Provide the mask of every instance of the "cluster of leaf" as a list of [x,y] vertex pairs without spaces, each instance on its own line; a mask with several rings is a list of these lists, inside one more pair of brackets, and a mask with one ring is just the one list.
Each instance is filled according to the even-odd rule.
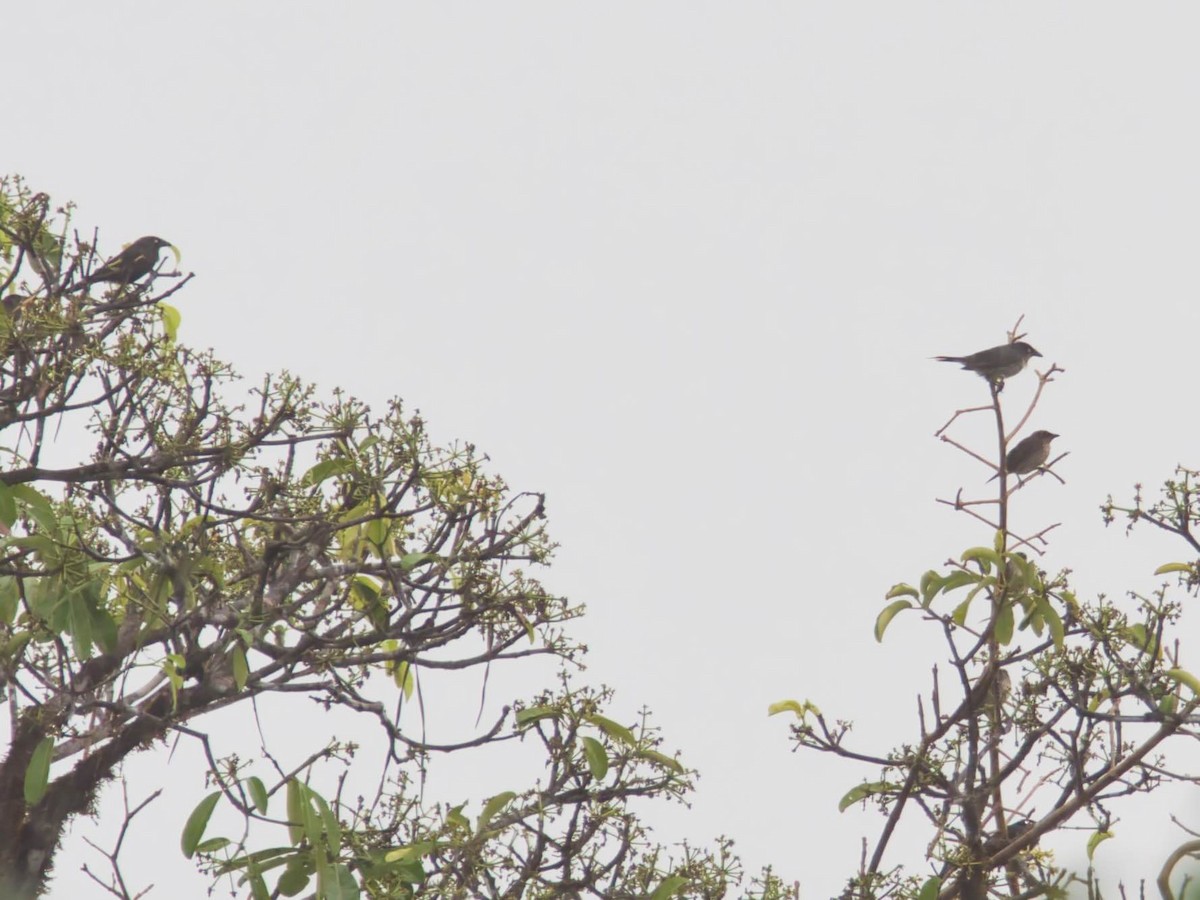
[[[690,776],[675,759],[659,751],[660,737],[644,721],[632,730],[598,713],[610,696],[571,688],[565,677],[560,692],[544,694],[515,710],[513,736],[536,741],[546,764],[537,788],[503,792],[484,800],[477,814],[469,815],[466,804],[427,807],[403,775],[386,794],[369,800],[326,799],[295,777],[268,789],[254,776],[239,780],[233,801],[253,818],[282,825],[271,813],[271,796],[285,791],[288,843],[247,852],[245,838],[203,837],[222,792],[211,793],[194,811],[183,833],[184,852],[201,854],[212,870],[250,888],[253,897],[271,897],[267,878],[281,869],[275,884],[284,897],[316,887],[318,895],[353,898],[364,892],[371,897],[597,897],[614,898],[725,897],[745,876],[729,841],[722,839],[715,852],[684,846],[676,858],[654,843],[630,806],[641,797],[683,800],[691,788]],[[745,896],[781,900],[797,895],[768,870],[752,881]]]
[[[324,798],[312,763],[341,761],[352,748],[315,733],[313,747],[269,744],[258,774],[217,753],[196,720],[216,710],[284,694],[347,710],[371,726],[401,782],[428,764],[432,746],[408,708],[424,679],[539,656],[571,662],[579,651],[562,630],[579,610],[547,592],[530,572],[551,555],[540,495],[512,493],[470,446],[441,448],[430,444],[422,421],[393,400],[381,416],[340,392],[327,399],[291,375],[269,376],[247,390],[226,364],[177,343],[180,313],[163,302],[188,282],[157,271],[140,284],[93,286],[83,279],[98,257],[93,246],[69,234],[69,214],[13,178],[0,180],[0,417],[6,464],[0,476],[0,683],[12,728],[0,778],[0,893],[21,898],[43,892],[65,823],[93,806],[102,784],[136,751],[176,733],[201,743],[218,789],[197,808],[184,828],[183,851],[201,854],[217,872],[239,877],[256,898],[316,889],[317,897],[378,896],[486,896],[495,884],[525,896],[716,895],[730,885],[736,862],[723,851],[666,862],[624,804],[633,797],[682,797],[691,782],[650,732],[635,733],[602,715],[597,697],[568,691],[516,713],[509,707],[468,741],[435,749],[478,753],[494,742],[539,736],[548,779],[539,789],[491,797],[472,825],[460,808],[436,816],[403,791],[358,806]],[[247,825],[238,839],[203,838],[222,795]],[[252,822],[286,830],[288,844],[264,851],[253,849]],[[785,894],[770,877],[763,896]]]
[[[1152,596],[1130,595],[1128,602],[1079,601],[1064,571],[1051,578],[1021,553],[1007,548],[1012,535],[1000,530],[992,547],[969,548],[948,569],[927,571],[915,585],[894,585],[874,626],[877,641],[902,618],[918,613],[922,624],[937,630],[944,640],[948,679],[935,667],[932,687],[919,697],[916,739],[881,754],[851,744],[847,722],[830,722],[813,702],[783,701],[770,710],[795,714],[792,732],[797,745],[873,765],[879,773],[846,791],[839,808],[870,802],[887,821],[846,890],[847,898],[984,896],[996,889],[1029,896],[1066,896],[1073,881],[1093,885],[1093,872],[1073,873],[1055,866],[1051,852],[1038,846],[1043,836],[1083,820],[1091,826],[1086,848],[1089,861],[1101,842],[1115,836],[1113,800],[1196,779],[1199,773],[1166,768],[1161,755],[1169,741],[1194,741],[1200,681],[1182,666],[1178,627],[1181,606],[1164,584]],[[1107,514],[1171,524],[1182,535],[1198,520],[1194,482],[1170,485],[1162,505],[1124,510],[1110,504]],[[887,862],[886,848],[902,824],[912,833],[925,829],[929,851],[921,866]],[[1175,571],[1194,593],[1194,562],[1162,566],[1156,575]]]

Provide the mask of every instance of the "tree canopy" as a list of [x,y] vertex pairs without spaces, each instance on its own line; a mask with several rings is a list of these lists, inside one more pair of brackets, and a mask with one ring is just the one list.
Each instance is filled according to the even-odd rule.
[[[742,869],[728,842],[670,852],[656,843],[630,806],[632,800],[684,800],[692,778],[644,716],[623,720],[607,711],[610,693],[577,685],[569,675],[581,651],[565,627],[581,610],[545,590],[535,575],[552,553],[542,495],[508,488],[471,445],[438,447],[397,398],[379,413],[340,390],[326,396],[291,373],[268,374],[248,385],[217,357],[179,342],[180,304],[191,277],[174,270],[180,253],[151,269],[110,259],[72,230],[72,211],[12,177],[0,182],[0,424],[7,463],[0,477],[0,674],[8,716],[8,749],[0,768],[0,895],[31,898],[45,892],[66,822],[93,809],[102,786],[142,751],[181,735],[204,748],[212,791],[192,812],[177,815],[182,851],[237,895],[330,897],[718,897],[742,881]],[[365,798],[341,790],[358,742],[311,728],[311,747],[256,733],[238,754],[218,755],[208,738],[207,715],[233,708],[253,724],[258,703],[296,697],[354,714],[383,749],[379,792]],[[561,678],[533,696],[512,699],[464,741],[437,744],[424,734],[422,678],[470,670],[485,689],[490,670],[534,657],[559,660]],[[426,800],[420,782],[436,755],[475,751],[517,740],[542,766],[538,780],[468,804]],[[118,845],[93,877],[115,897],[139,895],[122,871]],[[750,896],[793,896],[769,871],[747,885]],[[243,825],[232,833],[213,829],[215,810],[234,811]]]
[[[1039,431],[1017,443],[1025,426],[1038,420],[1041,394],[1063,370],[1053,363],[1036,374],[1036,387],[1013,426],[1006,418],[1005,380],[1017,383],[1020,364],[1002,372],[977,369],[989,391],[987,403],[958,410],[936,434],[941,441],[974,458],[994,473],[995,495],[980,497],[967,488],[939,501],[986,528],[987,542],[961,550],[942,566],[890,587],[875,623],[875,637],[896,639],[897,629],[925,628],[937,634],[945,651],[909,674],[915,681],[932,667],[928,687],[916,697],[914,732],[889,749],[875,750],[854,742],[849,721],[829,718],[813,700],[777,702],[771,712],[793,714],[792,736],[798,747],[843,757],[873,770],[843,795],[842,810],[861,803],[878,811],[884,824],[865,844],[859,869],[846,880],[845,898],[947,898],[1104,896],[1091,862],[1103,843],[1116,835],[1121,799],[1196,782],[1200,772],[1166,763],[1165,751],[1197,740],[1200,681],[1185,664],[1181,593],[1195,595],[1200,583],[1195,562],[1167,562],[1154,574],[1169,576],[1151,596],[1081,598],[1072,587],[1069,569],[1050,574],[1038,565],[1058,522],[1015,528],[1012,514],[1032,490],[1050,490],[1069,451],[1049,455],[1051,432]],[[1192,552],[1200,550],[1194,531],[1200,520],[1196,472],[1181,468],[1158,503],[1146,505],[1140,491],[1129,506],[1109,500],[1102,509],[1107,522],[1149,523],[1182,537]],[[1187,856],[1200,860],[1200,842],[1189,841],[1154,862],[1157,887],[1166,900],[1182,896],[1190,880],[1175,869]],[[1088,867],[1081,872],[1059,863],[1044,837],[1082,826]],[[962,417],[979,414],[993,417],[996,451],[980,451],[961,442],[954,429]],[[926,851],[921,860],[896,859],[895,837],[904,832],[919,836]],[[1014,327],[1009,346],[1023,347]]]

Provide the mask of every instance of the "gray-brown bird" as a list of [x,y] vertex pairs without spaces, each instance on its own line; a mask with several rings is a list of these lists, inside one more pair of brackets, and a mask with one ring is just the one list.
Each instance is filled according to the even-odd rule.
[[994,347],[966,356],[936,356],[935,360],[960,363],[964,369],[970,370],[991,381],[999,381],[1014,376],[1024,369],[1032,357],[1043,355],[1026,342],[1015,342]]
[[14,321],[21,316],[24,306],[28,302],[29,298],[13,293],[4,297],[0,301],[0,305],[9,318]]
[[[1006,454],[1006,467],[1008,474],[1023,475],[1031,473],[1044,465],[1049,456],[1051,442],[1060,435],[1040,429],[1023,439]],[[1000,476],[998,471],[989,481],[994,480]]]
[[[981,848],[985,858],[990,858],[1014,842],[1019,840],[1031,831],[1036,823],[1028,819],[1021,819],[1007,824],[1007,837],[1003,837],[998,833],[992,833],[985,838]],[[1036,840],[1027,846],[1036,846]]]
[[85,287],[94,283],[105,282],[128,285],[151,273],[157,265],[162,248],[171,246],[170,242],[155,236],[144,236],[131,243],[122,251],[93,272],[81,283],[80,287]]

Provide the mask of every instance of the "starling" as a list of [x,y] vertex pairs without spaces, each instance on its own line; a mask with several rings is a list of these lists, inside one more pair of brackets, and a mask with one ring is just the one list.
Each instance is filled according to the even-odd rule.
[[[994,670],[994,674],[985,673],[971,685],[970,693],[966,701],[966,706],[971,713],[982,712],[990,721],[995,710],[995,720],[1000,726],[1001,733],[1008,731],[1007,718],[1003,706],[1011,693],[1011,677],[1005,668]],[[995,705],[999,701],[1000,706]]]
[[1007,837],[1003,837],[998,833],[993,833],[986,837],[981,848],[985,858],[990,858],[1025,835],[1034,827],[1035,823],[1027,818],[1007,824]]
[[1011,693],[1011,677],[1006,669],[997,669],[994,676],[986,678],[982,676],[972,686],[970,699],[972,707],[980,707],[986,704],[990,705],[997,695],[1002,704]]
[[[1008,474],[1025,475],[1037,470],[1045,463],[1049,456],[1051,441],[1060,435],[1043,430],[1039,430],[1024,438],[1006,454],[1006,467]],[[998,471],[989,481],[999,477]]]
[[0,299],[0,305],[9,319],[14,321],[20,317],[25,305],[30,298],[13,293],[6,296]]
[[155,236],[144,236],[131,243],[122,251],[93,272],[82,282],[81,288],[101,281],[126,285],[136,281],[152,272],[158,263],[161,248],[171,246],[169,242]]
[[935,357],[937,361],[958,362],[965,369],[975,372],[990,381],[999,381],[1017,374],[1026,366],[1030,358],[1043,355],[1027,343],[1023,342],[1016,342],[993,347],[964,357],[944,356]]

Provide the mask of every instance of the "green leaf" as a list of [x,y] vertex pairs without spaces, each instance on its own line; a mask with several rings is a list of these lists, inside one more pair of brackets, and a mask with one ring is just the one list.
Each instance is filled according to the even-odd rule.
[[30,631],[21,631],[16,633],[6,642],[0,646],[0,662],[6,662],[10,664],[18,658],[32,638],[34,634]]
[[297,855],[293,847],[283,847],[267,848],[222,862],[215,869],[220,874],[225,874],[242,869],[246,869],[248,873],[255,871],[262,872],[283,865],[289,864]]
[[223,837],[216,837],[201,842],[196,848],[196,853],[211,853],[230,845],[232,841]]
[[898,597],[909,596],[915,599],[920,599],[920,594],[916,588],[904,583],[897,583],[886,593],[884,600],[890,600]]
[[1091,863],[1094,853],[1099,844],[1108,839],[1114,837],[1113,833],[1109,831],[1096,831],[1089,839],[1087,845],[1087,857]]
[[391,529],[391,524],[386,518],[375,518],[363,524],[364,532],[367,538],[382,554]]
[[427,876],[422,863],[419,859],[414,859],[398,864],[394,871],[395,876],[399,879],[410,884],[418,884],[424,881]]
[[293,845],[299,845],[303,839],[305,819],[304,807],[307,803],[303,790],[303,786],[296,778],[288,779],[286,791],[286,799],[289,839]]
[[874,628],[874,633],[876,641],[881,643],[885,632],[892,619],[902,610],[912,608],[912,604],[906,599],[900,599],[894,601],[882,610],[877,617]]
[[668,900],[673,897],[683,888],[688,884],[688,880],[682,876],[672,875],[663,880],[650,895],[650,900]]
[[242,691],[246,686],[249,674],[248,664],[245,651],[240,644],[235,643],[230,653],[230,657],[232,672],[237,690]]
[[967,596],[954,610],[951,615],[952,621],[960,627],[964,626],[974,594],[972,593]]
[[471,827],[468,818],[462,813],[465,803],[452,808],[447,812],[446,819],[447,823],[453,827],[465,830],[469,832]]
[[964,570],[955,570],[943,579],[943,583],[941,589],[941,594],[947,594],[952,591],[967,585],[971,585],[978,584],[984,576],[977,573]]
[[69,630],[70,609],[69,594],[64,588],[61,578],[42,578],[35,581],[31,588],[28,579],[25,584],[30,607],[36,616],[40,617],[49,628],[56,633],[65,635]]
[[69,626],[73,649],[76,657],[81,663],[91,657],[92,643],[92,614],[83,597],[77,593],[69,596],[67,601],[69,605]]
[[277,883],[277,890],[282,896],[289,897],[297,895],[307,887],[312,873],[308,861],[303,859],[299,855],[288,864]]
[[181,322],[181,314],[178,309],[164,302],[159,301],[158,305],[165,333],[169,341],[175,342],[179,326]]
[[417,566],[426,562],[435,561],[439,559],[438,555],[433,553],[411,553],[401,556],[398,562],[401,569],[405,573],[409,572]]
[[197,805],[188,818],[181,836],[181,848],[185,858],[191,858],[196,851],[214,809],[221,796],[221,792],[217,791],[208,795]]
[[45,793],[47,787],[54,743],[52,737],[48,736],[41,740],[31,755],[30,761],[26,769],[24,781],[24,795],[25,803],[29,806],[33,806],[40,802]]
[[1200,696],[1200,681],[1191,673],[1179,668],[1173,668],[1166,671],[1166,676],[1181,684],[1187,686],[1195,696]]
[[1194,565],[1186,563],[1168,563],[1158,567],[1153,574],[1158,575],[1166,574],[1176,572],[1181,572],[1192,573],[1194,570]]
[[583,718],[601,729],[609,737],[632,746],[636,745],[636,738],[630,729],[612,720],[598,714],[589,714]]
[[0,576],[0,624],[11,625],[15,617],[19,601],[19,588],[16,579],[11,576]]
[[1010,602],[1003,602],[996,615],[994,636],[1000,645],[1008,645],[1012,639],[1015,625],[1014,604]]
[[917,895],[916,900],[937,900],[940,891],[941,879],[937,876],[932,876],[922,885]]
[[[300,784],[300,793],[301,803],[300,808],[305,836],[308,842],[314,849],[319,847],[322,839],[324,824],[318,811],[314,807],[314,801],[322,799],[307,784]],[[315,860],[319,863],[323,858]]]
[[387,604],[383,598],[383,586],[380,580],[371,576],[363,574],[358,574],[351,580],[351,601],[357,609],[365,610],[371,622],[382,631],[387,625],[389,612]]
[[841,798],[838,805],[839,813],[868,797],[886,791],[892,787],[888,782],[877,782],[869,783],[865,782],[854,787]]
[[477,822],[477,833],[482,833],[490,824],[491,820],[513,800],[516,796],[515,792],[509,791],[504,791],[490,798],[485,804]]
[[372,576],[364,574],[356,574],[351,581],[352,590],[362,604],[370,604],[378,601],[382,591],[382,581]]
[[301,484],[308,486],[314,486],[318,485],[332,476],[348,473],[354,469],[354,463],[350,460],[343,457],[336,457],[318,462],[307,471],[301,478]]
[[920,588],[922,599],[922,607],[928,607],[934,597],[942,587],[943,579],[941,575],[933,570],[928,570],[922,576],[920,582]]
[[415,670],[409,662],[405,661],[401,661],[396,666],[395,672],[393,673],[394,681],[401,690],[405,699],[411,699],[415,689]]
[[325,800],[314,793],[314,797],[319,812],[322,828],[326,844],[332,856],[336,857],[340,851],[342,844],[342,833],[340,823]]
[[1149,651],[1150,637],[1144,624],[1140,623],[1136,623],[1124,629],[1124,636],[1129,643],[1138,648],[1145,651]]
[[515,717],[515,723],[519,726],[526,725],[544,718],[558,718],[562,715],[562,711],[558,707],[548,706],[536,706],[520,710]]
[[264,784],[257,776],[250,776],[246,781],[247,790],[254,805],[258,812],[265,815],[268,809],[269,796]]
[[641,750],[636,753],[635,756],[658,764],[678,774],[682,774],[687,770],[680,762],[674,758],[655,750]]
[[118,629],[116,623],[108,611],[101,609],[93,609],[91,613],[94,639],[104,653],[116,654],[118,647]]
[[978,563],[984,573],[990,572],[991,567],[999,568],[1001,564],[1001,558],[999,552],[992,548],[979,546],[971,548],[963,552],[959,560],[964,563],[971,562]]
[[27,484],[11,485],[10,491],[12,495],[43,531],[52,532],[58,532],[58,522],[49,499]]
[[523,626],[530,644],[536,644],[536,632],[532,623],[514,607],[511,611],[518,619]]
[[1062,619],[1047,598],[1043,597],[1039,599],[1038,606],[1049,628],[1050,634],[1054,643],[1056,650],[1061,651],[1064,645],[1065,631]]
[[807,700],[802,703],[794,700],[786,700],[771,704],[768,708],[768,715],[773,716],[780,713],[789,711],[794,713],[799,718],[804,719],[810,711],[816,715],[821,715],[820,710],[813,704]]
[[608,756],[602,743],[594,738],[583,736],[582,741],[588,766],[592,776],[597,780],[603,780],[607,773],[609,766]]
[[1026,614],[1017,625],[1017,630],[1024,630],[1027,628],[1031,628],[1036,636],[1040,637],[1044,629],[1045,625],[1044,618],[1041,607],[1035,603],[1029,603],[1021,602],[1022,608],[1026,610]]
[[358,900],[361,894],[359,885],[348,867],[341,863],[337,863],[323,871],[319,897],[323,900]]
[[316,892],[314,900],[330,900],[331,893],[336,900],[340,900],[337,896],[337,881],[333,866],[333,861],[328,858],[327,854],[322,848],[313,847],[312,856],[316,877]]
[[6,526],[10,527],[15,523],[17,515],[16,499],[11,488],[7,485],[0,482],[0,521]]
[[261,875],[257,873],[253,873],[247,877],[251,887],[251,896],[252,900],[271,900],[271,893]]
[[172,711],[177,707],[178,691],[183,685],[184,681],[183,676],[186,666],[186,660],[181,654],[167,653],[161,665],[163,672],[167,679],[172,698]]
[[994,578],[987,578],[982,580],[969,591],[965,599],[967,601],[972,601],[978,593],[982,591],[984,587],[995,583]]
[[437,842],[427,841],[393,848],[385,852],[384,857],[385,861],[399,861],[426,856],[439,846]]
[[420,883],[426,876],[421,859],[442,846],[439,842],[428,841],[390,849],[381,853],[377,851],[371,854],[370,862],[363,868],[363,875],[368,878],[389,876],[398,878],[407,883]]

